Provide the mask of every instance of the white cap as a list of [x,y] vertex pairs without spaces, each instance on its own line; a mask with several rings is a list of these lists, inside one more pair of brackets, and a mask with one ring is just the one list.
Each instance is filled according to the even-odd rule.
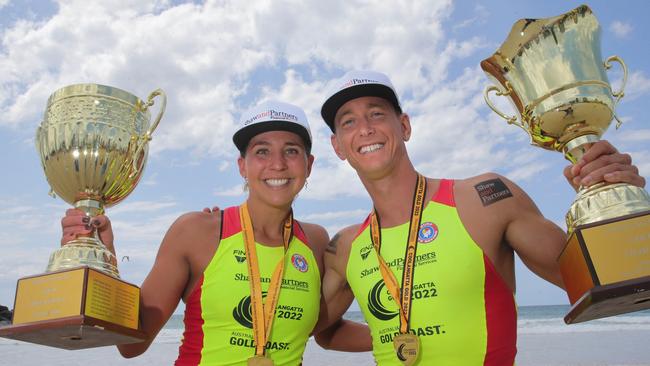
[[295,133],[301,137],[304,141],[307,152],[311,151],[312,142],[310,129],[306,115],[302,109],[294,105],[282,102],[270,100],[257,105],[241,115],[239,129],[233,134],[233,141],[237,148],[242,152],[246,149],[250,140],[255,136],[261,133],[271,131],[287,131]]
[[340,107],[350,100],[366,96],[374,96],[383,98],[391,102],[398,113],[402,113],[397,94],[391,82],[385,74],[373,71],[363,71],[355,70],[347,73],[335,83],[333,88],[328,94],[328,96],[321,109],[321,116],[333,132],[335,132],[334,121],[337,112]]

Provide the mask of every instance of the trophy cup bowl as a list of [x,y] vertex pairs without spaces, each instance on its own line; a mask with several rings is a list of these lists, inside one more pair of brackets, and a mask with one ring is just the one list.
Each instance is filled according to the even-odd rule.
[[[522,128],[530,136],[532,145],[562,153],[573,164],[580,159],[593,143],[597,142],[610,125],[613,118],[617,120],[617,129],[621,123],[615,113],[615,107],[622,97],[628,70],[620,57],[612,56],[603,61],[600,46],[600,26],[590,7],[583,5],[567,13],[546,19],[521,19],[514,24],[508,37],[494,54],[481,62],[481,67],[494,84],[485,89],[484,97],[489,107],[508,122]],[[644,309],[650,306],[650,264],[650,197],[644,189],[626,184],[599,184],[580,189],[566,216],[569,239],[559,259],[562,275],[572,308],[565,318],[565,322],[574,323]],[[623,69],[623,80],[620,91],[613,91],[605,72],[617,61]],[[517,112],[516,116],[505,115],[489,99],[492,92],[499,96],[506,96]]]
[[[119,88],[95,84],[78,84],[64,87],[56,91],[49,97],[43,120],[36,133],[36,145],[52,195],[57,195],[89,216],[102,214],[105,208],[117,204],[132,192],[142,175],[152,134],[160,122],[166,106],[166,95],[160,88],[152,92],[146,102]],[[12,325],[0,329],[0,336],[66,349],[77,349],[142,341],[146,337],[139,329],[139,288],[120,279],[114,254],[102,243],[95,229],[92,235],[75,238],[51,254],[45,274],[18,279]],[[149,109],[158,95],[162,99],[157,116],[152,124]]]
[[[36,134],[36,144],[44,171],[53,193],[91,217],[103,213],[105,208],[116,204],[128,196],[138,183],[145,165],[148,151],[148,143],[163,114],[166,103],[165,94],[160,90],[153,91],[146,102],[121,89],[97,84],[78,84],[64,87],[56,91],[49,97],[43,121]],[[104,272],[115,277],[119,277],[115,257],[101,242],[96,235],[92,237],[79,237],[52,253],[46,272],[86,265]],[[153,97],[163,96],[162,108],[150,128],[150,107],[153,103]]]

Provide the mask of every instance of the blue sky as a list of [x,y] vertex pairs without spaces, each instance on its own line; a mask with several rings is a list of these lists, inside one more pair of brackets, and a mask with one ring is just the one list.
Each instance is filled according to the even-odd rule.
[[[60,199],[52,199],[32,140],[50,93],[63,86],[86,81],[120,87],[143,98],[158,87],[168,92],[167,111],[151,142],[149,160],[140,184],[125,201],[108,210],[115,232],[118,257],[128,256],[130,260],[119,263],[123,279],[139,285],[149,270],[166,229],[180,214],[216,204],[226,207],[243,201],[242,181],[236,169],[236,151],[230,139],[240,112],[266,98],[274,98],[303,106],[311,122],[316,163],[307,189],[300,194],[294,208],[299,219],[321,223],[332,235],[341,227],[362,220],[372,206],[352,169],[335,156],[329,144],[329,133],[318,112],[330,81],[350,69],[374,69],[389,74],[399,93],[405,110],[410,114],[415,134],[407,145],[417,169],[429,177],[464,178],[492,170],[506,175],[524,188],[547,217],[564,227],[564,215],[575,195],[560,173],[566,164],[561,155],[529,146],[526,134],[500,120],[484,103],[482,93],[488,82],[478,63],[493,53],[505,38],[514,22],[521,18],[542,18],[561,14],[581,4],[576,1],[396,1],[389,4],[382,1],[216,1],[200,2],[85,0],[56,2],[0,0],[0,165],[3,175],[0,188],[0,304],[12,306],[17,278],[44,272],[49,255],[60,241],[60,219],[68,205]],[[601,23],[603,58],[616,53],[626,61],[630,74],[625,96],[617,111],[626,123],[618,132],[611,128],[604,137],[631,154],[642,175],[650,175],[650,129],[644,103],[650,95],[650,57],[647,45],[650,31],[646,16],[650,7],[644,0],[623,2],[593,1],[590,5]],[[517,264],[517,299],[520,305],[568,303],[564,292],[542,281]],[[620,85],[621,73],[616,66],[609,76],[616,89]]]

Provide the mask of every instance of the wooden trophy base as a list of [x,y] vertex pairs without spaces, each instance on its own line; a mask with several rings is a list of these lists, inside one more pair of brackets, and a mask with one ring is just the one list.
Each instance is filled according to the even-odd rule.
[[565,324],[572,324],[641,310],[650,309],[650,276],[637,279],[630,280],[603,286],[597,286],[591,289],[572,306],[570,310],[564,318]]
[[565,287],[572,307],[564,319],[567,324],[576,323],[650,308],[650,210],[640,213],[594,223],[578,226],[569,237],[565,248],[559,258],[559,262]]
[[139,301],[140,291],[138,287],[87,266],[18,279],[12,324],[8,326],[0,327],[0,337],[8,338],[43,345],[71,350],[121,344],[141,342],[146,339],[146,334],[139,329]]
[[0,327],[0,337],[8,338],[62,349],[73,350],[141,342],[145,340],[146,336],[144,332],[117,325],[90,317],[80,315],[73,317]]

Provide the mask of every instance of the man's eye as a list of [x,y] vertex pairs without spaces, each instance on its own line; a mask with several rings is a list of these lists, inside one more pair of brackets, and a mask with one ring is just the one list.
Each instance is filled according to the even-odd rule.
[[375,111],[371,113],[371,116],[374,118],[379,118],[385,115],[384,114],[384,113],[379,111]]
[[257,155],[264,155],[268,154],[268,150],[266,149],[258,149],[260,150],[256,150],[255,153]]
[[299,153],[299,150],[294,148],[288,148],[290,149],[286,149],[285,153],[289,155],[294,155]]
[[346,119],[348,120],[344,120],[340,123],[341,127],[343,127],[351,125],[353,122],[353,120],[351,119]]

